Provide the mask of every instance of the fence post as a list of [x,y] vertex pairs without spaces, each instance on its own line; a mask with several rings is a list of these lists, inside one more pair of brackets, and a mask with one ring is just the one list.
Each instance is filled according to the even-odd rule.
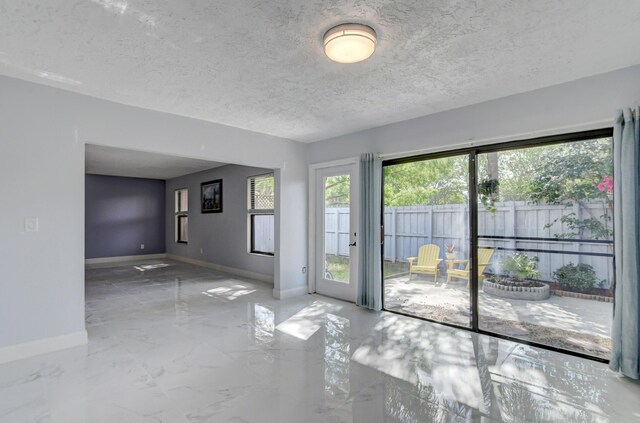
[[391,239],[390,258],[393,263],[397,262],[396,261],[396,255],[397,241],[396,243],[397,236],[396,223],[397,211],[395,206],[391,208],[391,219],[390,224],[391,228]]

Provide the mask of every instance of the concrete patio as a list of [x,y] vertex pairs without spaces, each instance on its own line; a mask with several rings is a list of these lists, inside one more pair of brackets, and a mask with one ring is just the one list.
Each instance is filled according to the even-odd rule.
[[[480,328],[492,332],[563,348],[608,359],[611,347],[610,335],[613,307],[612,303],[603,302],[570,297],[551,296],[548,300],[538,301],[529,301],[500,298],[486,294],[480,289],[479,298]],[[446,284],[446,278],[440,277],[435,283],[432,276],[413,276],[410,281],[407,274],[390,278],[384,280],[385,302],[386,309],[429,319],[462,326],[470,326],[470,295],[465,281],[456,281]]]

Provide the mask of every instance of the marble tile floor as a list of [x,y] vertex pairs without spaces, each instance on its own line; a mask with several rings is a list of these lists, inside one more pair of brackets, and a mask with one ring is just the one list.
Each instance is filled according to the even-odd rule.
[[165,422],[172,423],[237,422],[522,422],[526,421],[591,422],[640,422],[640,385],[612,373],[602,364],[385,312],[375,313],[316,294],[280,301],[273,299],[270,285],[177,262],[168,261],[86,270],[86,317],[89,345],[0,365],[0,422],[94,422]]

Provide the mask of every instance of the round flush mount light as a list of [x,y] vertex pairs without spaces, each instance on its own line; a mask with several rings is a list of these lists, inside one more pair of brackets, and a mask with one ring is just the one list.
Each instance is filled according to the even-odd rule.
[[362,61],[370,57],[375,52],[377,40],[375,31],[370,27],[365,25],[349,23],[336,26],[330,29],[325,33],[323,42],[325,54],[332,60],[339,63],[354,63]]

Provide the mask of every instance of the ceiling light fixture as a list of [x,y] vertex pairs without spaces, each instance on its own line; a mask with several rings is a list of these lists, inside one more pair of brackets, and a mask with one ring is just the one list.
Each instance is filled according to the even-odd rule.
[[377,41],[375,31],[370,27],[365,25],[348,23],[336,26],[330,29],[325,33],[323,42],[325,54],[332,60],[339,63],[354,63],[362,61],[370,57],[375,52]]

